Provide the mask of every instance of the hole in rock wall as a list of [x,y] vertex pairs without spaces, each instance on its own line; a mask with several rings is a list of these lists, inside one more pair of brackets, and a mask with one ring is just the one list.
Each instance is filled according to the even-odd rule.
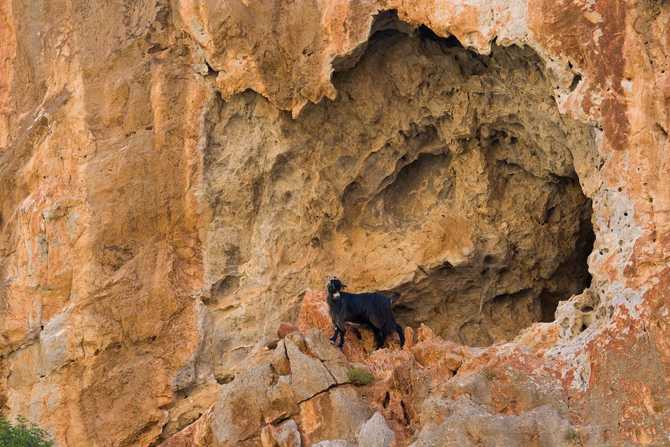
[[[387,13],[362,53],[336,62],[340,70],[332,76],[339,98],[307,106],[295,120],[253,92],[245,92],[222,104],[212,124],[205,162],[205,175],[213,217],[209,239],[209,261],[216,286],[209,307],[227,313],[237,296],[263,277],[282,278],[274,296],[288,296],[313,285],[305,282],[310,272],[337,273],[349,283],[401,294],[394,311],[400,323],[416,327],[422,322],[447,339],[471,345],[486,345],[512,337],[535,321],[553,321],[557,304],[590,285],[587,260],[594,243],[591,201],[582,193],[572,157],[595,152],[594,130],[559,113],[543,63],[531,48],[494,46],[488,57],[465,49],[454,38],[442,39],[424,27],[414,31]],[[276,319],[288,311],[281,299],[266,296],[253,321]]]

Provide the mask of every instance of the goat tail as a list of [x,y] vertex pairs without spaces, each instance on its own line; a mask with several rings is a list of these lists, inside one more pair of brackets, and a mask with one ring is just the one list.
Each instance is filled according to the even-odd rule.
[[399,299],[400,295],[398,292],[394,292],[390,298],[389,299],[391,303],[393,303],[397,301]]

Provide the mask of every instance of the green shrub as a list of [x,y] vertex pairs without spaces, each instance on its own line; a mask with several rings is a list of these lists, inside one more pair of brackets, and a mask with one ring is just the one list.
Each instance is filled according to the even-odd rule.
[[374,381],[375,377],[371,374],[366,371],[359,368],[353,368],[347,371],[347,376],[350,381],[355,385],[359,386],[366,385]]
[[50,447],[54,446],[54,442],[49,437],[48,433],[19,415],[14,426],[6,418],[0,418],[0,447]]
[[566,431],[564,438],[565,440],[574,444],[578,444],[579,442],[579,437],[577,431],[572,428],[571,428]]

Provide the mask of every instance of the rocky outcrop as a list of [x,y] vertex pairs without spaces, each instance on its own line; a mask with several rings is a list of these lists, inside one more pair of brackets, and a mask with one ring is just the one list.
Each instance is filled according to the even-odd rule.
[[[488,443],[501,426],[510,443],[579,441],[583,445],[664,445],[668,437],[670,354],[667,332],[670,240],[668,6],[664,1],[587,2],[583,1],[402,2],[393,0],[298,2],[227,1],[43,2],[15,1],[0,4],[0,405],[3,416],[24,415],[47,429],[62,446],[117,446],[214,443],[212,425],[225,428],[228,415],[217,397],[226,390],[256,398],[239,435],[250,442],[293,443],[356,444],[358,433],[310,418],[367,389],[350,423],[359,428],[379,411],[399,445],[434,441],[430,430],[453,433],[454,442]],[[341,358],[310,327],[330,333],[328,318],[319,312],[297,322],[299,310],[324,306],[308,288],[321,290],[326,274],[338,274],[356,291],[400,292],[394,313],[407,329],[407,349],[372,352],[366,329],[350,329]],[[346,370],[352,363],[363,365],[381,380],[359,389],[346,382]],[[297,324],[303,335],[287,335],[281,344],[276,331],[282,322]],[[257,375],[246,389],[239,377],[252,371]],[[272,394],[253,394],[266,380]],[[477,424],[469,431],[461,424],[465,415]]]
[[[375,343],[369,329],[354,326],[347,334],[359,332],[361,336],[347,336],[342,352],[329,344],[324,333],[318,328],[303,329],[315,321],[323,321],[329,318],[324,293],[309,290],[306,295],[298,323],[305,333],[293,332],[280,341],[264,365],[249,370],[222,387],[216,404],[209,413],[161,445],[167,447],[186,439],[200,446],[255,445],[335,445],[382,446],[411,445],[415,447],[427,445],[510,445],[569,446],[577,435],[570,413],[565,382],[552,377],[558,372],[538,369],[542,356],[514,353],[515,345],[508,344],[477,350],[442,340],[424,325],[416,333],[407,327],[407,346],[401,351],[393,341],[387,349],[373,351]],[[373,379],[356,387],[346,381],[322,380],[322,373],[330,373],[333,360],[350,375],[354,368],[371,373]],[[501,356],[518,355],[518,363],[501,361]],[[212,432],[211,441],[197,434],[203,432]],[[308,380],[314,387],[307,393],[304,384]],[[283,391],[278,399],[277,387]]]

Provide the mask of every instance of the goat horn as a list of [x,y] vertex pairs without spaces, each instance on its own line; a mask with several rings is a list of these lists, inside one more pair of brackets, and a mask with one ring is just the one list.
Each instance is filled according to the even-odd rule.
[[338,276],[329,275],[331,274],[326,274],[321,280],[320,282],[327,278],[334,279],[338,278],[336,277]]

